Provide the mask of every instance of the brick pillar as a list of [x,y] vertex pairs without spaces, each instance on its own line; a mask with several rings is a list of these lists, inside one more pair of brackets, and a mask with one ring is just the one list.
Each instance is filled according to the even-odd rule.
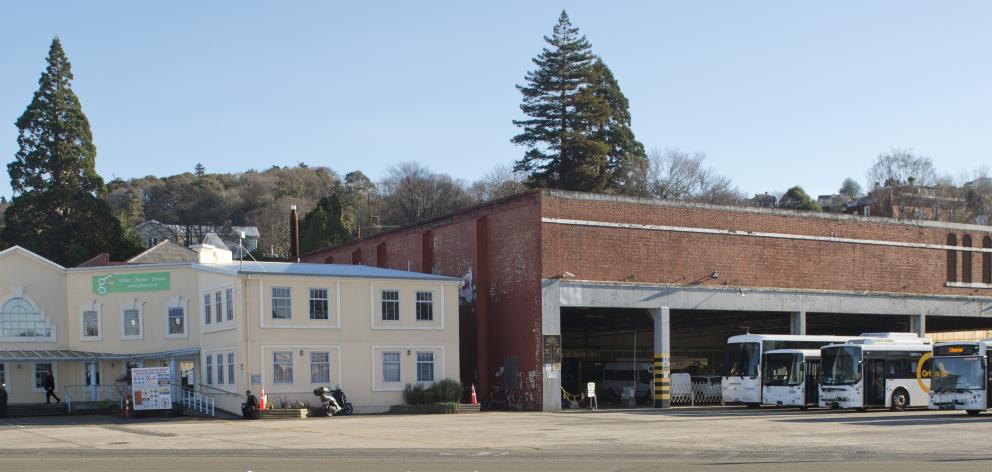
[[433,231],[428,231],[422,234],[422,242],[421,273],[433,273],[434,258],[433,237]]
[[477,394],[483,399],[489,399],[489,385],[490,375],[488,361],[488,312],[489,296],[488,251],[487,216],[482,216],[476,222],[475,272],[476,294],[475,306],[477,363],[479,382]]

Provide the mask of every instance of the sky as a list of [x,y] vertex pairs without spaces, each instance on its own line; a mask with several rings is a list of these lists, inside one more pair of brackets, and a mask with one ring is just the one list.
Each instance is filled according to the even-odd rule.
[[[520,112],[520,85],[563,8],[614,73],[630,103],[634,134],[649,150],[674,148],[707,154],[707,162],[749,194],[779,191],[801,184],[812,195],[834,193],[846,176],[865,184],[865,174],[875,156],[897,146],[933,158],[939,170],[952,175],[992,162],[987,151],[992,148],[992,2],[856,1],[816,2],[663,1],[337,2],[190,2],[0,1],[0,155],[9,163],[17,151],[15,121],[32,99],[52,37],[59,35],[73,67],[73,85],[91,125],[97,150],[97,170],[106,180],[187,172],[202,162],[209,172],[233,172],[303,163],[330,167],[342,175],[356,168],[377,179],[391,165],[410,160],[468,181],[522,157],[524,149],[510,144]],[[0,195],[11,195],[8,178],[1,176]]]

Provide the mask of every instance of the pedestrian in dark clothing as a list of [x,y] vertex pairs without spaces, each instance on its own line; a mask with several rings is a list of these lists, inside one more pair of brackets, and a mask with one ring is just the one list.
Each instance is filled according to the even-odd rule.
[[258,409],[259,405],[257,397],[249,390],[246,393],[246,401],[242,405],[242,411],[244,419],[257,419],[259,415]]
[[45,381],[46,400],[46,404],[50,403],[51,398],[54,397],[60,404],[61,400],[55,393],[55,380],[53,375],[50,370],[47,374]]
[[8,393],[6,389],[6,384],[0,384],[0,417],[6,417],[7,413]]

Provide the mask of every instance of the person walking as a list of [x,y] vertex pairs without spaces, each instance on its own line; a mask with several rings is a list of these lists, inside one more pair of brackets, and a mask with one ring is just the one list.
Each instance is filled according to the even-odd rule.
[[48,371],[45,381],[46,400],[46,404],[49,404],[52,397],[56,399],[59,404],[61,400],[55,393],[55,380],[52,371]]

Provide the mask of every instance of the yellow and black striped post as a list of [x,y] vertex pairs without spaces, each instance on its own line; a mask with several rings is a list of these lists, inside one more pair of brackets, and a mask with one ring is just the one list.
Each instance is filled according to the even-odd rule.
[[668,306],[650,310],[654,323],[654,385],[655,389],[654,406],[658,408],[669,408],[671,404],[671,371],[670,348],[670,311]]

